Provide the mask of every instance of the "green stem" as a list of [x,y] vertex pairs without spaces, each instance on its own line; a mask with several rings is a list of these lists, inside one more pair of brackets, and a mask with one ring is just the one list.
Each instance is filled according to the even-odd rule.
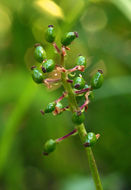
[[[96,188],[96,190],[101,190],[103,189],[102,186],[98,171],[94,157],[93,153],[90,147],[86,147],[85,150],[86,148],[87,158],[88,156],[88,161],[91,172]],[[78,107],[75,95],[74,94],[70,83],[67,82],[67,73],[62,73],[61,77],[63,86],[65,90],[68,94],[68,99],[70,108],[73,113],[75,111],[78,110]],[[87,133],[84,125],[83,123],[80,125],[76,126],[79,135],[82,143],[84,143],[85,136]],[[64,57],[65,56],[61,55],[61,65],[64,66],[65,66],[64,63]]]
[[62,73],[62,80],[63,86],[65,90],[68,94],[68,99],[70,108],[72,112],[76,111],[78,108],[78,107],[75,96],[74,95],[73,91],[71,87],[71,86],[67,81],[66,73]]
[[[68,94],[69,105],[72,112],[73,112],[78,109],[78,107],[75,96],[74,95],[73,91],[70,84],[67,82],[67,73],[65,72],[63,72],[61,76],[62,83],[65,90]],[[65,66],[64,61],[64,57],[62,53],[61,56],[61,64],[64,68]]]
[[[92,150],[90,147],[86,147],[85,150],[86,148],[86,152],[88,159],[88,161],[92,176],[97,190],[101,190],[103,189],[102,186],[99,174],[95,160]],[[87,134],[84,124],[83,124],[76,126],[77,129],[82,143],[84,143],[85,135]]]
[[9,159],[9,153],[12,145],[15,138],[15,136],[21,121],[23,117],[26,113],[26,112],[29,108],[30,104],[31,104],[37,90],[37,89],[33,83],[30,79],[25,88],[25,89],[16,103],[16,105],[14,109],[9,117],[6,122],[2,136],[0,140],[0,175],[1,175],[8,159]]

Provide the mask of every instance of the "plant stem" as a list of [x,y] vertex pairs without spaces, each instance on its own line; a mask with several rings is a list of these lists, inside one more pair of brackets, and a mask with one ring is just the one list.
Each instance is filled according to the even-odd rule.
[[73,136],[77,134],[78,134],[77,131],[77,129],[74,129],[74,130],[64,136],[59,138],[55,140],[56,142],[57,143],[58,143],[67,138],[71,136]]
[[[95,160],[93,154],[93,153],[90,147],[88,147],[84,148],[86,149],[87,157],[88,157],[88,161],[91,172],[96,188],[96,190],[101,190],[103,189],[102,186],[98,171]],[[79,109],[78,108],[78,107],[75,95],[72,89],[71,84],[67,82],[68,76],[67,78],[67,73],[65,72],[66,73],[62,73],[61,77],[63,86],[65,90],[68,94],[68,99],[70,108],[72,112],[73,112]],[[79,137],[80,135],[81,142],[84,143],[85,135],[87,134],[84,124],[82,123],[81,125],[77,125],[76,128],[78,131]],[[64,63],[64,57],[62,53],[61,56],[61,65],[64,66],[65,66]]]
[[[89,166],[91,171],[92,176],[97,190],[101,190],[103,189],[102,186],[99,174],[95,160],[92,150],[90,147],[87,147],[85,148],[88,159]],[[80,137],[82,143],[84,143],[85,135],[87,134],[84,124],[83,124],[76,126],[76,127],[78,131],[78,133]]]

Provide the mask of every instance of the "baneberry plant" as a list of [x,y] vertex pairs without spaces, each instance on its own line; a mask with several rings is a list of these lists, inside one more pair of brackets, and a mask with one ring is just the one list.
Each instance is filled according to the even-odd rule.
[[[35,44],[34,55],[35,59],[39,62],[38,66],[31,66],[32,73],[32,77],[35,82],[39,84],[44,84],[51,89],[52,85],[61,83],[64,88],[64,92],[63,92],[62,96],[47,105],[41,112],[44,116],[48,113],[53,113],[53,115],[57,115],[62,113],[67,110],[72,112],[72,121],[75,127],[73,131],[62,137],[55,140],[51,139],[44,143],[44,150],[43,154],[48,155],[56,149],[58,143],[62,142],[66,138],[73,135],[79,134],[82,143],[85,148],[87,154],[89,165],[94,181],[97,190],[102,190],[102,186],[96,164],[92,151],[91,147],[95,145],[97,141],[100,136],[99,134],[95,134],[92,132],[87,132],[84,125],[85,113],[88,109],[88,105],[92,99],[94,95],[93,94],[93,90],[100,88],[103,82],[103,74],[102,70],[98,70],[98,71],[92,78],[89,86],[83,78],[83,74],[87,66],[87,62],[85,56],[79,55],[76,61],[76,64],[74,68],[67,69],[65,63],[64,59],[66,55],[68,50],[70,50],[69,46],[78,36],[78,32],[69,32],[65,34],[61,40],[61,48],[58,47],[55,42],[55,30],[53,25],[49,25],[45,34],[45,39],[54,46],[55,50],[60,56],[60,63],[55,64],[53,60],[47,58],[46,53],[43,47],[39,44]],[[55,74],[59,73],[58,78],[51,78],[48,74],[55,71]],[[61,102],[64,98],[68,98],[68,104],[65,108]],[[79,107],[78,100],[79,97],[84,97],[84,103]]]

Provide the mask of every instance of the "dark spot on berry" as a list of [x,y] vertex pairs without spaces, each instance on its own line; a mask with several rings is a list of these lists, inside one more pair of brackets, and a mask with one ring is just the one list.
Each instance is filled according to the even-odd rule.
[[39,44],[41,43],[36,43],[34,46],[35,48],[41,45]]
[[42,66],[42,70],[45,74],[46,73],[46,69]]
[[31,70],[34,70],[32,69],[36,68],[35,64],[34,66],[31,66]]
[[102,74],[103,74],[103,72],[100,68],[98,71],[99,72]]
[[77,111],[77,115],[80,116],[81,115],[81,111]]
[[48,156],[48,153],[44,152],[43,153],[44,156]]
[[77,84],[74,86],[76,89],[80,87],[80,84]]
[[48,27],[55,27],[52,25],[48,25]]
[[45,112],[42,110],[40,110],[40,111],[43,116]]
[[89,147],[90,145],[90,143],[86,143],[82,145],[84,145],[84,147]]
[[77,32],[74,32],[75,35],[78,39],[79,36]]

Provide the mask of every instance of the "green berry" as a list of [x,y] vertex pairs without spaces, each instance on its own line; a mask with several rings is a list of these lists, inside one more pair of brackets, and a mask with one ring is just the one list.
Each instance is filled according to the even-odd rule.
[[41,63],[45,58],[46,60],[46,53],[43,47],[39,45],[39,46],[36,47],[34,52],[34,56],[37,61]]
[[43,81],[43,73],[41,72],[37,69],[33,69],[32,73],[32,77],[35,82],[38,83],[42,83]]
[[50,43],[54,42],[55,38],[55,33],[53,25],[49,25],[47,30],[45,34],[46,40]]
[[49,59],[43,63],[42,66],[42,70],[44,73],[48,72],[52,72],[50,71],[54,70],[55,66],[54,61],[51,59]]
[[78,77],[74,78],[73,82],[73,86],[74,88],[79,90],[84,88],[85,84],[85,80],[81,77]]
[[89,85],[87,84],[85,84],[84,89],[89,88]]
[[90,91],[89,96],[88,96],[90,100],[94,100],[94,92],[92,91]]
[[46,108],[45,111],[45,113],[52,113],[50,112],[54,111],[56,104],[55,102],[51,102],[53,103],[49,103]]
[[74,39],[78,37],[78,33],[76,32],[68,32],[68,34],[67,32],[61,40],[61,43],[65,46],[67,46],[71,44]]
[[52,152],[56,149],[56,141],[52,139],[51,139],[47,141],[46,142],[44,146],[44,154],[47,155]]
[[85,68],[87,64],[86,59],[85,57],[80,55],[77,59],[76,64],[76,65],[80,66],[79,65],[81,66],[85,66]]
[[56,105],[57,108],[62,109],[63,109],[63,104],[60,102],[59,101]]
[[59,102],[56,104],[56,108],[60,109],[58,110],[60,111],[56,114],[59,115],[62,113],[61,108],[62,110],[64,106],[63,105],[61,102]]
[[96,135],[92,132],[90,132],[86,135],[85,140],[85,144],[84,142],[85,146],[93,146],[97,141]]
[[63,107],[62,103],[58,102],[56,105],[56,107],[60,108],[61,110]]
[[93,89],[97,89],[101,87],[103,83],[104,80],[103,75],[102,73],[98,71],[92,78],[91,81],[91,86]]
[[85,118],[84,113],[80,112],[74,112],[72,116],[72,119],[73,123],[77,124],[78,125],[79,125],[84,122]]

